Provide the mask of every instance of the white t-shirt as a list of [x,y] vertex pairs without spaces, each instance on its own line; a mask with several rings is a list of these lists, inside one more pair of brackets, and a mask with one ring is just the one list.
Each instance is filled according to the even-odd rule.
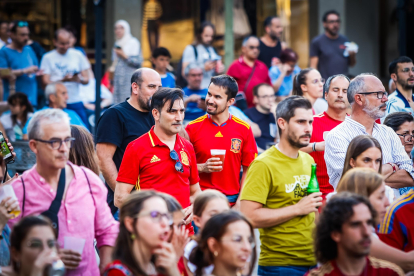
[[[189,261],[189,257],[193,249],[197,246],[197,242],[195,240],[191,240],[186,246],[184,250],[184,258],[187,259],[188,262],[187,263],[189,270],[194,274],[197,268],[194,264]],[[214,265],[210,265],[210,266],[204,268],[203,274],[206,275],[211,275],[211,274],[214,269]]]
[[[79,51],[70,47],[67,52],[63,56],[55,50],[53,50],[44,55],[42,59],[40,68],[44,70],[44,74],[50,75],[50,80],[53,82],[59,81],[65,77],[68,74],[80,73],[85,70],[90,68],[90,64],[84,55]],[[79,89],[80,83],[72,82],[63,82],[67,89],[69,98],[67,102],[68,104],[82,102],[82,97]]]

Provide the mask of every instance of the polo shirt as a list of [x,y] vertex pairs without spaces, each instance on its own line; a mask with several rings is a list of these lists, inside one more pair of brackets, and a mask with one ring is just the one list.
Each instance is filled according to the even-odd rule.
[[238,83],[239,91],[245,91],[245,86],[254,67],[254,72],[251,78],[247,88],[245,92],[246,100],[249,108],[254,106],[253,99],[253,88],[257,85],[262,83],[266,83],[271,85],[271,81],[268,72],[268,68],[262,61],[256,60],[253,67],[251,67],[245,63],[242,57],[238,58],[240,59],[234,61],[230,66],[228,70],[227,74],[233,77]]
[[[392,93],[392,94],[388,96],[388,100],[386,103],[387,107],[385,116],[381,118],[381,122],[383,123],[387,115],[396,112],[406,112],[414,116],[414,113],[408,101],[407,100],[401,93],[397,88],[396,91]],[[412,100],[414,101],[414,93],[412,96]]]
[[226,195],[237,195],[240,191],[240,172],[241,166],[249,166],[257,155],[257,148],[251,128],[247,123],[232,115],[230,115],[228,120],[220,126],[215,123],[208,113],[191,122],[187,125],[186,130],[189,136],[191,143],[193,144],[197,159],[197,163],[205,163],[211,156],[211,149],[227,150],[226,151],[222,172],[200,173],[200,186],[202,190],[209,189],[214,189],[219,191]]
[[154,134],[154,125],[150,131],[133,141],[127,147],[118,174],[117,181],[130,184],[136,186],[137,190],[144,189],[153,189],[157,191],[167,193],[176,198],[183,208],[190,206],[190,185],[199,183],[199,178],[195,153],[191,143],[177,134],[174,149],[178,154],[181,163],[183,164],[184,172],[179,172],[175,170],[175,166],[176,162],[170,156],[170,148],[165,144]]
[[408,252],[414,249],[414,244],[413,240],[414,236],[414,223],[413,219],[414,213],[414,191],[410,191],[399,198],[391,204],[387,210],[386,214],[380,226],[378,234],[379,238],[385,243],[391,246],[403,251]]

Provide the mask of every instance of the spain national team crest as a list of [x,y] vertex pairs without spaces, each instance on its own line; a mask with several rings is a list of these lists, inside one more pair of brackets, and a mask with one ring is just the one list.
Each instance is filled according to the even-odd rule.
[[185,165],[189,166],[189,161],[187,153],[185,151],[181,151],[180,153],[181,157],[181,162]]
[[241,140],[236,138],[232,138],[234,139],[231,139],[231,147],[230,151],[234,152],[235,153],[239,153],[241,148]]

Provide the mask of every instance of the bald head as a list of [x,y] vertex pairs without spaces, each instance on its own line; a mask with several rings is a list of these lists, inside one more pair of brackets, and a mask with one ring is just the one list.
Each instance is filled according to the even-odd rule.
[[358,93],[368,92],[385,91],[385,89],[381,81],[374,75],[370,73],[364,73],[357,76],[351,81],[349,86],[348,89],[347,95],[349,103],[352,104],[355,100],[355,95]]
[[57,52],[63,55],[65,54],[70,47],[71,43],[72,34],[65,29],[61,28],[62,29],[58,29],[55,33],[55,37],[54,42]]
[[146,112],[149,111],[149,101],[153,94],[162,86],[161,79],[160,75],[154,70],[150,68],[140,68],[135,71],[131,78],[131,100],[133,101],[137,100],[138,110]]

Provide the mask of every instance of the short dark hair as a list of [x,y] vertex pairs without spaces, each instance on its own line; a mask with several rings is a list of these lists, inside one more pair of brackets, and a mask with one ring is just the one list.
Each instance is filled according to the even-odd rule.
[[[11,22],[13,24],[11,28],[10,27],[10,32],[16,34],[17,32],[17,28],[25,27],[29,28],[29,26],[27,22],[25,21],[19,20],[15,20]],[[23,24],[27,24],[24,26],[20,26],[20,27],[18,26],[21,21]]]
[[338,77],[342,77],[349,81],[350,83],[350,80],[346,75],[342,74],[335,74],[337,75],[330,76],[326,81],[323,87],[323,92],[324,94],[329,92],[330,87],[331,83],[334,79]]
[[398,64],[401,63],[411,63],[413,62],[412,59],[406,56],[401,56],[395,59],[390,63],[388,68],[389,72],[390,75],[394,73],[396,74],[397,72]]
[[364,204],[369,208],[373,221],[376,216],[376,213],[367,198],[363,196],[348,192],[342,192],[335,195],[328,201],[319,218],[319,222],[317,223],[314,241],[315,252],[318,262],[323,263],[336,259],[338,255],[337,243],[330,237],[333,232],[341,232],[343,224],[347,222],[354,214],[353,207],[360,204]]
[[322,18],[323,22],[327,22],[327,19],[329,15],[334,14],[338,16],[339,18],[340,16],[339,12],[338,12],[335,10],[329,10],[325,12]]
[[160,56],[165,56],[169,58],[171,58],[171,54],[170,54],[169,50],[163,47],[158,47],[160,48],[157,48],[153,51],[152,56],[155,59]]
[[229,100],[236,97],[236,96],[238,92],[238,85],[235,79],[229,75],[223,74],[211,78],[211,80],[209,86],[213,83],[215,85],[226,89],[227,100]]
[[[143,81],[143,72],[142,68],[135,70],[132,76],[131,77],[131,86],[134,82],[135,83],[141,88],[141,85]],[[131,87],[131,94],[132,92],[132,85]]]
[[261,83],[257,85],[253,88],[253,95],[257,97],[258,95],[259,89],[263,86],[269,87],[273,89],[273,87],[267,83]]
[[[292,96],[285,99],[278,104],[276,110],[276,120],[277,122],[278,118],[282,118],[286,121],[289,122],[290,119],[295,116],[295,111],[299,108],[303,108],[307,110],[312,109],[312,106],[310,102],[305,98],[301,96]],[[278,124],[279,135],[280,134],[282,133],[281,129]]]
[[179,88],[170,88],[162,87],[157,91],[155,92],[151,99],[150,108],[150,110],[157,109],[161,114],[161,111],[167,102],[169,102],[169,105],[168,112],[171,111],[175,101],[180,99],[183,100],[184,96],[184,95],[183,91]]
[[265,28],[271,25],[271,23],[274,18],[279,18],[276,16],[268,16],[264,21],[264,28]]
[[406,112],[396,112],[389,114],[385,119],[383,123],[383,124],[391,128],[395,131],[398,131],[402,124],[403,124],[406,122],[413,122],[414,120],[414,119],[412,115]]

